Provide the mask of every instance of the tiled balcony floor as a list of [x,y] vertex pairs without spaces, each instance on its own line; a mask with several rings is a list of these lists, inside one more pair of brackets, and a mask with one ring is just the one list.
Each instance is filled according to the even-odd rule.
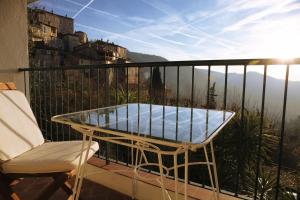
[[[110,180],[101,185],[103,183],[97,181],[98,177],[93,175],[89,180],[84,179],[82,190],[80,196],[80,200],[129,200],[132,198],[115,190],[109,189],[117,187],[111,187],[109,188],[102,185],[105,185],[116,186],[124,192],[124,187],[127,185],[131,185],[131,181],[133,175],[131,170],[128,171],[128,167],[119,164],[113,163],[106,165],[104,160],[96,158],[92,158],[89,162],[90,164],[87,168],[88,172],[101,172],[106,171],[106,173],[112,171],[116,171],[112,174],[118,174],[119,178],[117,182],[117,179],[112,177],[109,178]],[[39,194],[52,180],[51,178],[26,178],[14,187],[14,191],[20,196],[21,200],[31,200],[36,198]],[[198,200],[206,200],[211,199],[212,195],[211,191],[206,189],[195,186],[189,185],[188,187],[189,199]],[[49,199],[54,200],[63,200],[68,198],[64,191],[60,189]],[[171,179],[165,179],[166,186],[169,191],[173,191],[174,185],[174,181]],[[238,200],[237,198],[223,194],[220,194],[220,200]],[[147,185],[159,188],[159,187],[155,181],[146,181]],[[143,172],[142,173],[146,177],[155,177],[156,175]],[[179,192],[183,192],[183,183],[179,183]],[[150,199],[147,192],[144,194],[147,195],[139,198],[142,199]],[[103,177],[100,177],[100,180],[108,180]],[[123,181],[128,178],[129,183]],[[91,180],[96,181],[96,182],[89,181]]]
[[[95,171],[91,168],[98,169],[99,171],[99,169],[107,171],[114,171],[114,173],[119,174],[121,178],[122,177],[126,177],[130,179],[131,181],[133,177],[133,173],[132,170],[127,170],[131,168],[129,168],[123,165],[114,163],[112,161],[111,163],[107,165],[104,160],[93,157],[89,161],[90,166],[86,169],[91,172]],[[210,190],[196,186],[190,185],[188,185],[188,189],[189,199],[196,200],[208,200],[213,199],[211,190]],[[140,174],[144,177],[152,178],[152,180],[141,180],[141,182],[143,182],[153,187],[160,188],[160,185],[153,179],[157,178],[157,175],[150,173],[144,172],[140,172]],[[170,191],[174,191],[174,181],[175,180],[166,178],[164,181],[165,181],[165,185],[169,192]],[[220,194],[220,200],[239,200],[239,198],[238,198],[224,194]],[[178,186],[179,192],[179,193],[183,194],[184,189],[184,185],[181,181]],[[148,199],[150,198],[146,198],[144,199]]]
[[[84,180],[82,189],[80,197],[80,200],[130,200],[131,198],[123,194],[119,193],[116,191],[110,189],[103,186],[87,180]],[[25,179],[15,186],[14,191],[18,194],[21,199],[22,200],[31,200],[36,198],[40,191],[44,189],[51,181],[53,179],[49,178],[27,178]],[[65,200],[67,199],[67,195],[64,191],[60,189],[49,199],[52,200]]]

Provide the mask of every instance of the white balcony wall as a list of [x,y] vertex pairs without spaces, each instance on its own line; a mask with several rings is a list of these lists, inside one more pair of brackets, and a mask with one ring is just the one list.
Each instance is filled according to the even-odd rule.
[[24,67],[28,67],[29,63],[28,51],[27,10],[27,0],[0,0],[0,82],[15,82],[18,89],[24,92],[25,91],[24,76],[23,72],[18,72],[18,68]]

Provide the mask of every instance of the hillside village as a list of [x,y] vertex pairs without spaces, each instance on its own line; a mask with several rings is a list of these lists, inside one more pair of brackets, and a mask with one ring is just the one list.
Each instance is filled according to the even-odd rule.
[[30,64],[31,67],[43,67],[79,65],[107,64],[116,63],[124,63],[128,61],[127,56],[127,49],[125,48],[110,42],[101,40],[89,41],[88,36],[85,32],[79,31],[74,31],[74,20],[67,16],[63,16],[38,8],[28,8],[29,36],[29,42]]

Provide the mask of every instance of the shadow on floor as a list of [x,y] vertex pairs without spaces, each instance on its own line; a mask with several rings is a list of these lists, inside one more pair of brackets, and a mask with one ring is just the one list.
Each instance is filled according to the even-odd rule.
[[[82,189],[81,191],[80,200],[131,200],[131,198],[127,196],[116,191],[110,189],[103,186],[87,180],[84,180]],[[22,200],[31,200],[36,198],[40,191],[42,191],[47,185],[51,183],[52,179],[50,178],[26,178],[14,187],[14,191],[18,194],[21,199]],[[51,200],[64,200],[68,199],[66,194],[63,190],[59,189],[50,199]]]

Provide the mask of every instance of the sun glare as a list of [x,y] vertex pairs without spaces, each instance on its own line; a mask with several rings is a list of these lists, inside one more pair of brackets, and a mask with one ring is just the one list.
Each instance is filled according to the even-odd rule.
[[277,30],[272,29],[267,33],[266,33],[262,39],[261,44],[269,57],[281,59],[285,60],[290,60],[292,59],[300,56],[300,31],[299,27],[294,24],[294,21],[289,22],[285,21],[286,23],[282,26],[276,29]]

